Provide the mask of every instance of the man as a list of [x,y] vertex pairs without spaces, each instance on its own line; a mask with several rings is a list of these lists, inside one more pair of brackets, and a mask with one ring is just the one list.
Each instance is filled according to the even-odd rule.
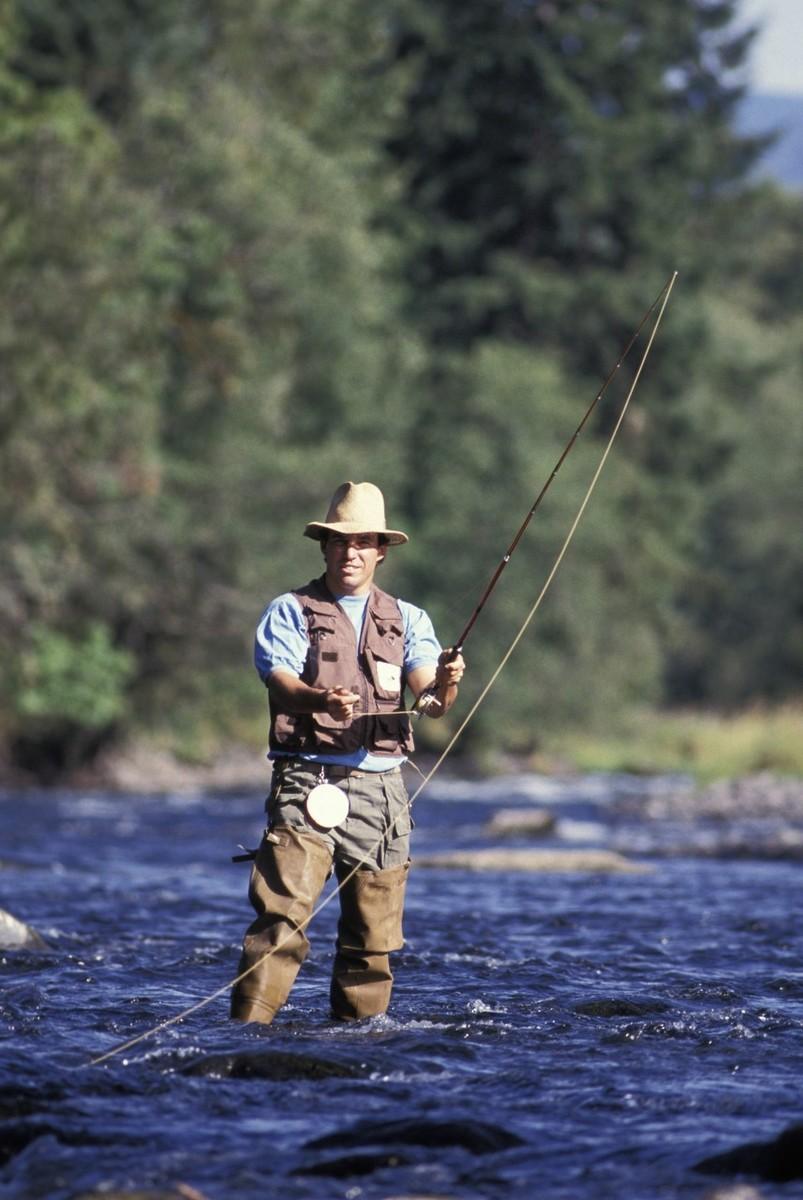
[[413,748],[410,717],[403,713],[405,686],[429,716],[440,717],[453,705],[464,669],[463,657],[442,651],[426,613],[379,590],[373,579],[390,546],[408,542],[407,534],[386,527],[383,493],[373,484],[349,482],[336,489],[324,522],[309,522],[303,534],[320,542],[325,562],[324,576],[271,602],[263,615],[256,634],[255,664],[269,691],[272,782],[267,804],[268,824],[251,873],[249,897],[258,916],[246,932],[238,974],[254,967],[233,989],[231,1013],[236,1020],[270,1022],[286,999],[309,947],[304,927],[333,868],[340,884],[340,915],[330,994],[333,1015],[346,1021],[386,1012],[393,984],[388,955],[402,946],[402,911],[409,863],[410,815],[400,767]]

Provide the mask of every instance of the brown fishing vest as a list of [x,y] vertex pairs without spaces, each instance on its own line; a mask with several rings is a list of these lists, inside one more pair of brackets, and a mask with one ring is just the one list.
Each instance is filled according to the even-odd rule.
[[[404,684],[404,632],[402,615],[395,599],[373,585],[369,594],[359,645],[350,619],[331,594],[322,577],[293,593],[304,613],[310,646],[301,679],[310,686],[323,688],[344,687],[360,695],[362,712],[389,713],[401,707]],[[279,711],[271,700],[270,748],[276,750],[291,751],[349,753],[362,747],[378,755],[401,755],[413,751],[413,739],[408,717],[358,716],[349,724],[337,723],[328,713],[292,714]]]

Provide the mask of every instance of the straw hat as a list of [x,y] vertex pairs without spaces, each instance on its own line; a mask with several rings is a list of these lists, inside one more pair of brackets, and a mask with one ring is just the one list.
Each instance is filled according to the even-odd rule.
[[401,531],[386,529],[384,498],[380,489],[370,482],[355,483],[350,481],[339,486],[333,496],[324,522],[309,522],[304,529],[304,535],[318,541],[326,531],[348,534],[376,533],[381,535],[389,545],[402,544],[408,541],[407,535]]

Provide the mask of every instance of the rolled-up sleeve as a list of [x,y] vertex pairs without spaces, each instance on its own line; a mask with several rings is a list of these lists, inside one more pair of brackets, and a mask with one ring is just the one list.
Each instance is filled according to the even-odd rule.
[[278,668],[284,669],[299,677],[303,671],[309,647],[306,625],[300,605],[290,592],[278,597],[268,605],[257,626],[254,649],[254,663],[261,680],[266,683],[271,673]]
[[437,638],[430,618],[424,610],[400,600],[399,605],[403,617],[405,646],[404,655],[404,669],[407,674],[420,666],[437,664],[442,648]]

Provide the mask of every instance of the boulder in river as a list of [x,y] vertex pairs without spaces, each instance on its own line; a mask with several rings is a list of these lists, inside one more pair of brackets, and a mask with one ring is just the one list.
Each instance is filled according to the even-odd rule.
[[109,1190],[107,1186],[101,1185],[98,1191],[84,1192],[74,1196],[72,1200],[207,1200],[203,1193],[190,1185],[182,1183],[178,1183],[168,1190],[121,1190],[115,1189]]
[[669,1007],[667,1003],[657,998],[602,997],[578,1003],[574,1007],[574,1011],[579,1015],[604,1018],[633,1017],[639,1017],[665,1012]]
[[428,868],[447,868],[480,871],[519,871],[523,872],[632,874],[649,872],[650,868],[615,852],[599,849],[548,850],[520,849],[477,849],[445,852],[422,856],[416,859],[416,866]]
[[364,1121],[307,1142],[304,1150],[342,1151],[336,1158],[328,1157],[316,1162],[306,1162],[295,1171],[295,1175],[312,1175],[343,1179],[354,1176],[364,1176],[378,1170],[411,1165],[415,1160],[409,1151],[400,1151],[399,1146],[441,1150],[454,1147],[465,1150],[476,1156],[495,1153],[523,1145],[522,1139],[509,1130],[483,1121],[466,1118],[424,1120],[413,1117],[385,1121]]
[[747,1143],[701,1161],[695,1166],[695,1170],[704,1174],[752,1175],[768,1182],[782,1183],[803,1179],[803,1121],[789,1126],[773,1141]]
[[770,818],[796,823],[803,822],[803,778],[787,777],[764,772],[732,779],[720,779],[701,789],[680,786],[666,790],[630,794],[617,800],[614,806],[616,811],[648,819],[697,821],[702,819],[728,822]]
[[312,1055],[269,1050],[254,1051],[238,1051],[214,1054],[195,1060],[182,1068],[181,1073],[186,1075],[249,1079],[255,1078],[277,1081],[298,1079],[349,1078],[364,1074],[364,1070],[352,1063],[342,1063]]
[[34,929],[18,919],[4,909],[0,909],[0,950],[9,950],[32,949],[45,950],[49,948],[46,942]]
[[487,826],[485,831],[492,836],[522,836],[539,837],[550,833],[555,829],[556,819],[553,813],[545,809],[535,808],[504,808],[496,811]]
[[[168,1191],[161,1190],[157,1191],[151,1190],[123,1190],[102,1188],[101,1190],[80,1193],[73,1196],[71,1200],[184,1200],[190,1194],[185,1191],[172,1190]],[[196,1192],[195,1196],[203,1200],[200,1193]]]
[[716,1187],[711,1191],[707,1191],[700,1200],[764,1200],[764,1195],[755,1188],[750,1185],[742,1183],[730,1183]]
[[295,1176],[318,1176],[341,1179],[367,1175],[375,1171],[389,1168],[393,1169],[410,1165],[409,1160],[394,1151],[376,1151],[368,1153],[345,1155],[311,1164],[305,1164],[292,1171]]
[[402,1118],[397,1120],[379,1121],[362,1121],[350,1127],[318,1138],[306,1143],[306,1149],[345,1149],[370,1146],[403,1144],[437,1148],[460,1146],[476,1156],[496,1152],[525,1144],[520,1137],[509,1130],[483,1121],[470,1119],[428,1120]]

